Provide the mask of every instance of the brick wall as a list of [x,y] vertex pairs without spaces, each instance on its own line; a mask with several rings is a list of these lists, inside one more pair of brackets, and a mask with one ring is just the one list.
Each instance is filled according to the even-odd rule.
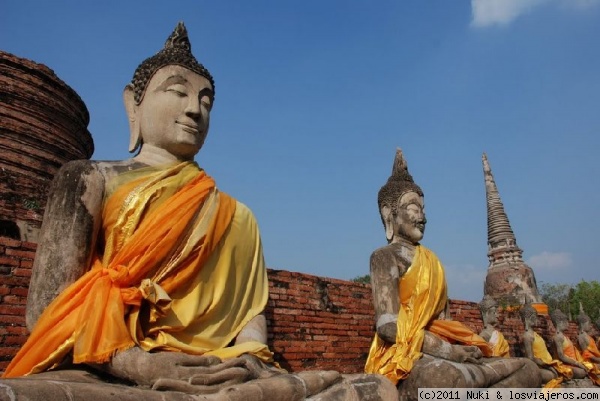
[[0,372],[4,370],[18,349],[26,340],[28,332],[25,326],[25,307],[32,266],[36,248],[36,244],[29,242],[24,242],[6,237],[0,237]]
[[[345,373],[362,372],[374,331],[374,316],[371,289],[369,285],[287,271],[268,269],[270,296],[265,313],[269,324],[269,345],[275,353],[275,358],[281,366],[290,371],[315,370],[336,370]],[[4,370],[27,336],[24,314],[27,293],[36,244],[16,240],[6,237],[0,237],[0,372]],[[476,332],[480,331],[483,325],[477,303],[457,300],[451,300],[450,311],[454,319],[464,323]],[[500,328],[511,345],[512,356],[521,356],[518,347],[520,333],[525,330],[517,312],[501,311],[499,315]],[[554,328],[548,316],[540,316],[536,330],[548,340],[554,333]],[[566,334],[575,341],[578,327],[572,322]]]

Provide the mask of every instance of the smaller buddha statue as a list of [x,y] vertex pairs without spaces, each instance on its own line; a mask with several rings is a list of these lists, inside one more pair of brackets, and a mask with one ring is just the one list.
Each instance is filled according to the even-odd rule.
[[573,371],[571,367],[552,357],[546,346],[544,339],[532,329],[537,321],[537,311],[531,304],[527,303],[524,307],[520,309],[520,314],[525,327],[525,331],[522,337],[522,343],[525,356],[535,362],[539,369],[545,388],[557,388],[564,380],[570,380],[573,376]]
[[435,254],[420,244],[424,234],[426,223],[423,192],[410,175],[402,151],[397,149],[391,175],[378,194],[378,205],[388,244],[373,251],[370,260],[370,267],[376,325],[376,331],[365,366],[365,372],[383,374],[396,385],[401,399],[417,399],[418,388],[429,387],[536,387],[542,382],[534,363],[525,358],[485,358],[492,355],[491,347],[485,340],[460,322],[451,320],[448,311],[447,285],[443,266]]
[[579,330],[578,339],[578,343],[581,354],[585,362],[596,365],[600,363],[600,352],[592,336],[594,329],[590,318],[584,311],[580,304],[580,312],[577,318]]
[[557,309],[551,313],[551,318],[556,330],[556,333],[553,338],[557,359],[571,367],[574,379],[584,379],[588,374],[588,369],[585,365],[582,356],[570,339],[564,333],[568,326],[568,318],[561,310]]
[[508,342],[500,331],[496,327],[498,322],[497,313],[497,302],[490,296],[486,295],[479,305],[484,325],[483,330],[478,334],[492,346],[492,356],[503,357],[510,357],[510,348]]

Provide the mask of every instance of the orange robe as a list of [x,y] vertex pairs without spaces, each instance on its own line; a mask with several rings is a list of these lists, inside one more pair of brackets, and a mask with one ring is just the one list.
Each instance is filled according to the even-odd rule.
[[[150,168],[124,173],[108,183],[102,219],[103,254],[95,251],[89,271],[63,291],[44,311],[26,343],[8,366],[3,377],[13,377],[43,371],[53,367],[71,352],[75,363],[100,363],[108,361],[115,352],[137,345],[148,351],[155,350],[181,351],[193,354],[211,353],[224,358],[237,356],[246,352],[253,353],[265,360],[272,357],[266,345],[253,342],[227,347],[244,325],[263,310],[268,297],[268,282],[257,228],[249,210],[225,194],[218,191],[213,180],[194,163],[187,162],[159,169]],[[148,313],[139,313],[142,307]]]
[[573,375],[572,369],[567,365],[558,360],[552,358],[542,337],[538,334],[534,332],[534,339],[532,347],[533,349],[533,356],[540,359],[548,367],[552,367],[558,372],[559,376],[556,378],[549,381],[543,388],[557,388],[565,379],[570,380]]
[[569,357],[583,364],[586,368],[588,376],[594,383],[595,385],[600,386],[600,367],[596,364],[589,361],[586,361],[579,351],[567,336],[564,336],[564,340],[562,345],[565,356]]
[[383,374],[395,384],[408,376],[414,364],[422,355],[421,350],[426,330],[440,337],[449,342],[478,346],[486,356],[491,356],[492,350],[488,343],[482,338],[460,322],[447,320],[435,320],[445,308],[447,300],[447,290],[444,269],[436,255],[428,249],[420,245],[416,249],[412,264],[399,281],[400,308],[397,321],[397,335],[395,344],[386,343],[376,333],[372,343],[365,367],[365,372]]
[[588,342],[588,346],[582,353],[583,360],[593,363],[591,360],[592,357],[600,358],[600,351],[597,346],[593,339],[590,335],[586,333],[587,338]]

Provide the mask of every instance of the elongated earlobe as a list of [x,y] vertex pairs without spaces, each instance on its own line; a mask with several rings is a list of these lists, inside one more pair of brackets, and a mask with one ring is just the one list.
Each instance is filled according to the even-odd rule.
[[392,240],[394,232],[393,221],[393,215],[390,207],[385,205],[381,208],[380,212],[384,222],[387,242],[388,241],[389,242]]
[[123,98],[128,118],[129,125],[130,131],[130,137],[129,152],[132,153],[136,151],[141,145],[142,136],[141,136],[139,122],[137,116],[137,112],[138,106],[135,101],[133,86],[130,84],[125,87],[123,94]]

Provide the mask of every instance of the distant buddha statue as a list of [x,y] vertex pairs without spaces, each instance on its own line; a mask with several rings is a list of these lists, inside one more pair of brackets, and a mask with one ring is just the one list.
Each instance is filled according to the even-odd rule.
[[[582,379],[589,375],[588,369],[592,366],[586,366],[582,357],[579,351],[568,337],[564,333],[568,326],[568,319],[564,313],[561,310],[557,309],[551,313],[551,318],[556,330],[556,333],[553,338],[557,359],[570,366],[573,372],[573,379]],[[590,377],[597,384],[599,383],[592,377],[596,375],[592,371]]]
[[590,317],[586,314],[580,304],[580,312],[577,318],[579,330],[578,337],[578,343],[581,354],[585,364],[587,361],[591,370],[594,366],[597,370],[597,366],[600,362],[600,352],[592,336],[594,331]]
[[[48,202],[36,256],[27,305],[27,323],[32,334],[5,371],[4,378],[29,377],[57,377],[33,374],[61,368],[81,369],[142,387],[118,389],[129,394],[142,388],[198,394],[215,394],[224,389],[249,395],[248,400],[304,399],[345,381],[338,372],[306,372],[293,375],[275,367],[267,342],[267,325],[263,312],[268,299],[268,281],[257,221],[248,207],[218,189],[213,179],[193,161],[205,141],[216,91],[212,75],[192,54],[186,29],[181,22],[170,36],[163,49],[140,64],[123,93],[130,129],[130,150],[136,156],[124,161],[77,161],[66,164],[56,175]],[[361,383],[371,386],[373,399],[389,385],[384,378],[360,376]],[[35,387],[27,378],[4,381],[17,393]],[[164,399],[149,390],[130,399]],[[120,399],[116,387],[102,394],[107,399]],[[62,382],[68,383],[70,370],[59,371]],[[47,394],[41,399],[55,399],[45,389],[35,394]],[[98,381],[84,383],[87,392]],[[349,390],[350,384],[337,388],[338,393]]]
[[480,303],[479,305],[484,325],[483,329],[479,334],[482,338],[488,342],[492,348],[492,356],[501,357],[510,357],[510,350],[508,342],[500,331],[496,327],[498,322],[497,317],[497,313],[498,303],[491,297],[486,295]]
[[546,346],[544,339],[532,329],[537,321],[537,310],[530,304],[528,303],[519,311],[525,327],[525,331],[522,337],[523,350],[526,357],[535,362],[539,369],[545,388],[554,388],[559,387],[562,382],[573,378],[573,371],[571,367],[557,359],[553,359]]
[[378,205],[388,244],[371,253],[370,268],[376,323],[376,331],[365,367],[366,373],[382,373],[398,386],[401,399],[416,399],[418,387],[534,387],[540,384],[539,373],[532,361],[522,358],[486,358],[492,355],[492,349],[484,339],[459,322],[450,320],[446,312],[448,300],[444,268],[434,253],[420,244],[426,224],[422,189],[414,183],[401,150],[397,150],[391,176],[378,193]]

